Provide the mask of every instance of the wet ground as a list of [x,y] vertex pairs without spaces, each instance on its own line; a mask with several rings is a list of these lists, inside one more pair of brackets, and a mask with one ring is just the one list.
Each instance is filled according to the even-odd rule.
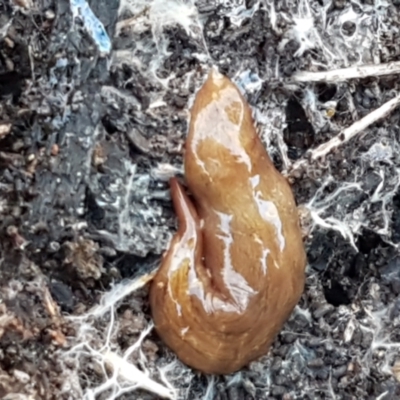
[[[100,399],[157,399],[156,394],[132,387],[122,394],[123,381],[101,388],[111,374],[97,354],[106,346],[120,355],[139,339],[150,323],[146,286],[118,298],[118,286],[154,270],[176,227],[167,184],[169,176],[182,174],[182,157],[190,103],[212,64],[231,77],[243,90],[255,113],[257,128],[277,167],[283,171],[306,153],[400,93],[398,74],[329,83],[294,83],[293,72],[327,70],[358,64],[383,63],[400,60],[400,2],[305,1],[199,1],[195,4],[183,1],[100,0],[87,2],[103,24],[112,43],[112,53],[102,52],[82,19],[73,18],[70,1],[24,0],[0,1],[0,397],[6,399],[88,399],[95,391]],[[156,381],[175,388],[179,399],[399,399],[400,395],[400,188],[399,108],[323,159],[290,177],[297,202],[311,209],[313,217],[306,243],[309,262],[306,287],[301,302],[267,356],[230,377],[205,377],[180,364],[151,329],[129,359]],[[112,294],[107,311],[95,315],[92,311],[107,292]]]

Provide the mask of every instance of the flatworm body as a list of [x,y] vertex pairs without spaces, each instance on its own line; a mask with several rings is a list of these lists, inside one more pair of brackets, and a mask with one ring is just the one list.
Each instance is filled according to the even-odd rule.
[[213,69],[197,95],[192,109],[185,154],[185,180],[192,199],[186,193],[175,177],[170,180],[173,203],[179,220],[179,228],[163,258],[150,290],[150,301],[155,328],[162,339],[184,363],[203,372],[213,374],[226,374],[236,371],[266,353],[300,298],[304,287],[306,258],[296,205],[291,189],[286,180],[275,168],[255,130],[250,107],[237,88],[230,80]]

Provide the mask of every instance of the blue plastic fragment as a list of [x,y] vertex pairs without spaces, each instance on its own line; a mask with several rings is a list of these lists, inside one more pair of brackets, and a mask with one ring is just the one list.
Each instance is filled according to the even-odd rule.
[[110,53],[111,49],[111,41],[103,25],[95,15],[88,4],[86,0],[70,0],[71,10],[74,20],[76,17],[80,17],[85,27],[97,45],[101,53]]
[[239,88],[243,93],[250,92],[255,92],[259,91],[262,87],[262,80],[257,73],[252,71],[249,69],[247,69],[234,79],[235,82]]

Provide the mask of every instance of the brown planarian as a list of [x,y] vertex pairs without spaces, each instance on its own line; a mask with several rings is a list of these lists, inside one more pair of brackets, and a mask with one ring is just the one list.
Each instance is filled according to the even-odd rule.
[[304,287],[306,259],[295,201],[290,186],[282,175],[276,170],[255,130],[250,107],[234,84],[226,77],[213,69],[196,97],[192,109],[185,156],[185,180],[194,200],[194,204],[174,177],[170,182],[173,202],[179,221],[179,228],[163,258],[150,290],[151,309],[156,329],[159,335],[184,363],[203,372],[213,374],[227,374],[238,370],[253,360],[268,352],[269,347],[298,302]]

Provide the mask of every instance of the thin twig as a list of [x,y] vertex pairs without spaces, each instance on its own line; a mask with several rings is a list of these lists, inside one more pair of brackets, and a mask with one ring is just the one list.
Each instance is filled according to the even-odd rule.
[[327,71],[312,72],[304,71],[295,72],[289,80],[292,82],[339,82],[351,79],[364,78],[374,76],[382,76],[394,74],[400,74],[400,61],[394,62],[380,64],[375,64],[355,66],[351,67]]
[[104,293],[100,303],[92,308],[87,315],[71,318],[69,319],[79,319],[86,318],[88,315],[98,317],[103,315],[110,310],[112,306],[116,304],[127,296],[148,284],[155,276],[155,270],[153,272],[143,275],[131,281],[123,281],[115,286],[110,292]]
[[[322,144],[315,149],[308,152],[307,155],[307,159],[301,159],[294,163],[289,169],[289,174],[306,166],[309,162],[325,156],[333,150],[348,141],[371,125],[375,122],[385,117],[393,111],[400,103],[400,95],[387,102],[358,121],[357,121],[327,142]],[[288,175],[287,170],[283,174]]]

